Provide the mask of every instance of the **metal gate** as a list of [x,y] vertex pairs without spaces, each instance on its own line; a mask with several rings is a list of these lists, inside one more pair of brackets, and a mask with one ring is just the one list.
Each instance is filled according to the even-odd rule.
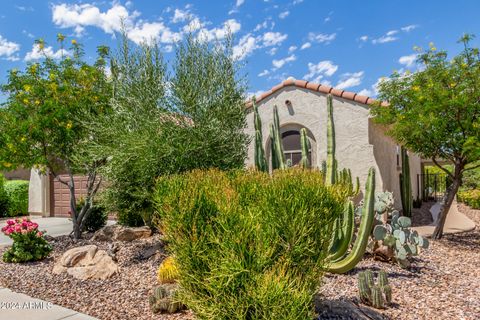
[[423,201],[440,201],[443,197],[447,189],[451,184],[451,178],[445,173],[430,173],[427,171],[426,173],[417,175],[417,182],[418,190],[422,190],[422,197]]

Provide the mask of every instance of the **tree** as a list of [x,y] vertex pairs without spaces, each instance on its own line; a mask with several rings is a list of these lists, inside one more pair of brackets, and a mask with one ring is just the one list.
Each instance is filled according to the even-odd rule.
[[[36,45],[45,58],[39,63],[29,63],[24,71],[11,70],[6,84],[2,85],[2,91],[9,96],[0,109],[0,165],[5,169],[13,169],[17,167],[38,167],[52,174],[56,180],[67,186],[70,194],[70,208],[73,225],[73,235],[75,239],[80,238],[86,220],[91,210],[93,201],[102,179],[97,175],[98,169],[106,160],[101,158],[93,159],[86,156],[83,150],[95,138],[88,129],[88,125],[95,117],[108,111],[108,100],[110,96],[110,88],[105,75],[105,60],[108,54],[108,47],[98,47],[98,59],[92,66],[82,61],[83,53],[82,46],[72,39],[70,51],[63,49],[65,37],[59,33],[57,38],[61,48],[62,57],[58,61],[49,56],[43,40],[36,41]],[[79,212],[76,207],[74,174],[83,174],[88,177],[85,201]],[[59,173],[65,172],[70,176],[68,180],[63,179]]]
[[175,58],[171,65],[172,77],[167,76],[167,67],[156,43],[145,43],[137,47],[124,36],[118,51],[112,58],[112,79],[114,94],[111,101],[112,113],[98,119],[92,130],[99,134],[93,149],[94,158],[109,157],[110,161],[101,170],[101,174],[108,182],[102,194],[104,202],[109,209],[116,212],[120,223],[130,225],[148,224],[153,212],[152,196],[156,178],[162,175],[182,172],[198,168],[212,168],[228,169],[243,167],[246,156],[247,136],[244,132],[246,117],[244,100],[246,89],[243,79],[239,75],[239,69],[232,57],[231,40],[213,44],[200,41],[190,36],[177,45]]
[[[431,44],[429,50],[419,52],[418,58],[419,70],[413,74],[396,72],[389,78],[379,84],[379,99],[388,102],[387,106],[376,105],[371,109],[375,122],[387,125],[389,134],[408,149],[430,159],[451,178],[452,183],[446,193],[433,238],[441,239],[446,218],[455,196],[462,182],[462,177],[464,173],[480,166],[480,78],[480,59],[479,50],[470,46],[472,35],[465,35],[458,41],[464,45],[462,51],[450,61],[447,57],[447,52],[438,50]],[[445,167],[440,160],[447,161],[453,165],[452,171]]]

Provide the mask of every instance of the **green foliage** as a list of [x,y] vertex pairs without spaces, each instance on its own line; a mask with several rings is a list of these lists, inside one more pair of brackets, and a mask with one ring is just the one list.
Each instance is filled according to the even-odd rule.
[[374,283],[373,274],[371,270],[367,270],[358,274],[358,287],[360,300],[364,303],[370,305],[375,308],[379,309],[383,309],[392,303],[392,291],[391,287],[388,283],[387,275],[385,271],[381,270],[378,275],[378,283]]
[[0,172],[0,218],[8,215],[9,203],[9,197],[5,189],[5,186],[6,180],[2,174]]
[[132,46],[125,36],[119,50],[112,59],[113,111],[108,116],[98,119],[93,128],[100,138],[92,151],[97,157],[108,157],[109,161],[101,172],[108,182],[102,196],[102,201],[111,212],[117,212],[119,223],[134,226],[149,224],[153,209],[151,201],[155,178],[162,175],[182,172],[197,168],[211,168],[229,169],[243,167],[246,156],[247,135],[242,132],[246,124],[244,98],[246,88],[231,54],[231,42],[209,44],[189,37],[177,46],[175,58],[171,65],[172,77],[168,76],[160,49],[155,45]]
[[224,172],[217,170],[200,171],[196,170],[186,174],[158,178],[155,197],[158,214],[156,221],[165,234],[169,243],[169,249],[175,256],[179,272],[179,299],[201,319],[310,319],[313,315],[313,297],[326,264],[329,243],[332,236],[334,220],[342,214],[347,192],[343,186],[324,187],[322,174],[317,171],[308,171],[297,169],[275,171],[272,176],[259,171],[246,171]]
[[13,217],[17,216],[28,215],[28,208],[29,186],[29,181],[21,180],[12,180],[5,183],[5,191],[8,196],[8,216]]
[[458,198],[460,202],[463,202],[469,206],[475,209],[480,209],[480,189],[476,189],[472,190],[460,191],[458,194]]

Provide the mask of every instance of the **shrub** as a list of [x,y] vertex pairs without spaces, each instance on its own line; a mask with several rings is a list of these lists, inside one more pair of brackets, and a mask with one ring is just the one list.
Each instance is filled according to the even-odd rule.
[[28,208],[29,186],[29,181],[21,180],[12,180],[6,182],[5,186],[5,190],[8,196],[8,211],[7,215],[11,217],[26,215],[28,215]]
[[10,263],[17,263],[40,260],[48,256],[52,249],[51,245],[44,239],[44,234],[38,230],[38,224],[31,221],[27,218],[21,218],[23,219],[7,220],[7,225],[1,229],[2,232],[13,240],[13,244],[3,255],[3,261]]
[[[84,230],[82,231],[94,232],[102,228],[107,224],[108,216],[107,211],[104,206],[98,204],[94,204],[89,214],[85,219],[84,224]],[[77,205],[77,209],[79,213],[84,204],[84,200],[82,198]]]
[[6,191],[4,186],[6,181],[3,175],[1,173],[0,176],[0,218],[3,217],[7,216],[8,212],[8,205],[9,201],[7,192]]
[[471,190],[467,190],[458,192],[458,198],[460,202],[463,202],[469,206],[475,209],[480,209],[480,189],[475,189]]
[[307,319],[313,316],[313,296],[320,282],[320,278],[327,262],[328,248],[333,232],[333,221],[342,213],[346,197],[346,189],[338,185],[325,187],[321,172],[296,169],[275,172],[271,177],[266,173],[251,171],[236,171],[228,173],[213,169],[206,171],[195,170],[186,174],[158,178],[155,195],[157,214],[154,221],[165,234],[169,245],[169,249],[174,254],[179,274],[179,299],[203,319]]

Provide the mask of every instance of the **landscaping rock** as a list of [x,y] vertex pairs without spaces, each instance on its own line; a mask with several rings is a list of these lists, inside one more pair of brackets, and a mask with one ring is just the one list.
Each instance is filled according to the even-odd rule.
[[133,228],[134,227],[127,227],[116,225],[111,225],[103,228],[96,232],[93,238],[94,241],[132,241],[137,239],[141,239],[151,237],[152,233],[150,228],[146,226]]
[[53,269],[53,274],[59,274],[65,272],[73,277],[81,280],[96,279],[106,280],[116,273],[118,272],[118,266],[105,250],[98,250],[97,245],[88,245],[80,247],[67,250],[55,265]]

